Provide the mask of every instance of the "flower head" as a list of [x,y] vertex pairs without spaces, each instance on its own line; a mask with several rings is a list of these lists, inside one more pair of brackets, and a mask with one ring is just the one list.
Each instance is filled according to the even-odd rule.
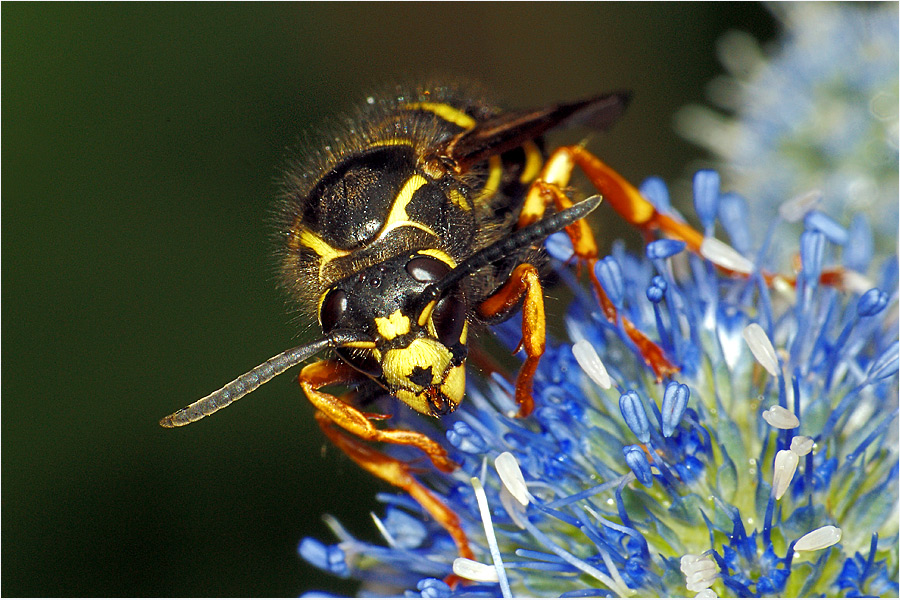
[[[545,241],[560,280],[574,292],[563,319],[567,338],[549,343],[535,376],[535,412],[526,419],[515,418],[514,383],[500,374],[470,381],[465,402],[442,422],[447,447],[460,469],[447,475],[420,461],[417,476],[457,514],[478,560],[459,560],[453,540],[409,496],[381,494],[385,513],[374,518],[383,542],[360,541],[329,517],[338,543],[303,540],[300,555],[326,571],[361,581],[363,594],[420,597],[477,596],[898,596],[898,282],[897,241],[897,6],[801,5],[773,9],[789,28],[785,43],[772,61],[748,60],[748,39],[732,36],[723,54],[734,78],[717,96],[738,114],[734,123],[694,110],[683,122],[724,159],[720,170],[698,172],[693,181],[695,211],[706,239],[696,256],[680,240],[653,240],[637,255],[618,243],[594,272],[618,312],[659,345],[680,372],[659,383],[621,323],[609,323],[593,293],[576,281],[569,238],[557,233]],[[639,189],[662,213],[671,212],[666,183],[651,177]],[[399,426],[442,436],[434,422],[410,411],[391,410]],[[511,350],[519,345],[522,325],[514,319],[493,328],[497,338]],[[473,582],[452,587],[443,580],[454,573]],[[771,274],[789,271],[787,256],[798,266],[790,279]],[[407,449],[390,448],[393,456],[416,459]]]
[[[892,257],[870,267],[877,283],[864,291],[844,291],[821,283],[824,270],[839,265],[837,248],[821,231],[808,229],[796,243],[803,263],[794,286],[765,280],[766,248],[751,253],[753,264],[749,277],[726,276],[707,261],[666,240],[651,242],[641,257],[618,246],[598,266],[598,277],[613,288],[618,311],[657,341],[681,370],[674,379],[659,384],[620,325],[607,322],[592,294],[576,282],[572,269],[564,264],[572,252],[563,233],[546,241],[558,272],[576,293],[564,319],[569,340],[549,345],[535,379],[536,410],[530,419],[514,418],[513,384],[499,374],[470,386],[465,403],[445,420],[447,445],[462,468],[449,475],[426,470],[419,476],[457,513],[482,565],[457,562],[457,550],[448,535],[407,496],[381,495],[387,512],[376,520],[385,544],[361,542],[332,521],[339,543],[329,546],[307,539],[300,545],[303,557],[333,574],[361,579],[367,592],[436,596],[685,595],[691,593],[750,596],[897,595],[898,404],[897,261]],[[494,331],[511,350],[518,344],[520,325],[510,320]],[[449,588],[442,580],[455,570],[481,582]],[[395,413],[409,427],[428,431],[428,421],[408,411]],[[650,198],[665,187],[655,178],[641,188]]]

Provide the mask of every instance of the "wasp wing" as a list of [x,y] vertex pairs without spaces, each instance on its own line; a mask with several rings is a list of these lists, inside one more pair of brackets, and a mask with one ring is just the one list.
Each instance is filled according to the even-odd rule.
[[558,104],[541,109],[508,112],[482,122],[452,138],[442,150],[442,154],[454,164],[458,172],[465,172],[474,165],[490,157],[516,148],[540,136],[550,129],[563,125],[576,125],[605,130],[622,115],[630,100],[630,92],[616,92],[574,102]]

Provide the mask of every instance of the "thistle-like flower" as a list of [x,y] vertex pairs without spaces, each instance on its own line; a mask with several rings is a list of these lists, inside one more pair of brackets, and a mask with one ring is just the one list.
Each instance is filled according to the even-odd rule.
[[[361,541],[330,520],[339,542],[329,546],[307,538],[300,545],[301,556],[323,569],[361,580],[367,593],[443,596],[612,596],[835,596],[897,596],[898,409],[897,260],[892,257],[870,265],[869,258],[855,256],[853,243],[840,248],[826,233],[809,226],[796,244],[802,266],[793,283],[766,275],[768,247],[744,255],[749,276],[724,275],[708,258],[720,263],[717,245],[703,246],[707,258],[689,254],[678,240],[658,240],[647,244],[643,256],[631,255],[619,244],[595,272],[620,312],[656,340],[681,370],[674,379],[658,384],[621,326],[608,323],[591,292],[579,285],[567,263],[572,250],[564,233],[546,241],[559,275],[576,293],[564,319],[569,340],[548,346],[535,380],[536,411],[530,419],[514,419],[513,385],[498,374],[471,386],[464,404],[446,420],[446,444],[462,467],[450,475],[425,470],[419,476],[457,512],[481,562],[458,560],[454,543],[409,497],[384,495],[385,515],[374,519],[385,541],[382,546]],[[694,179],[695,205],[705,227],[712,233],[717,218],[733,241],[749,234],[747,221],[721,203],[744,203],[738,195],[720,193],[716,173],[702,170]],[[875,278],[870,286],[862,273],[845,273],[846,290],[823,284],[823,274],[849,259]],[[650,179],[640,189],[660,210],[667,210],[667,189],[659,179]],[[519,343],[517,324],[506,322],[494,331],[511,349]],[[426,420],[406,410],[406,426],[428,431]],[[454,573],[478,583],[449,587],[442,579]]]

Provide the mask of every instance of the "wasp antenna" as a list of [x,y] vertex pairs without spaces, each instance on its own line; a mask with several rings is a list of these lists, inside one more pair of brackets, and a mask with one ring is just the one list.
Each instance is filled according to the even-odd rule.
[[369,341],[367,335],[339,330],[333,332],[325,338],[287,350],[271,358],[212,393],[160,420],[160,425],[167,428],[179,427],[194,422],[214,413],[246,395],[292,367],[327,348],[345,345],[365,343]]
[[427,307],[442,296],[464,277],[482,268],[505,258],[515,251],[543,239],[552,234],[585,217],[599,206],[603,198],[597,194],[579,202],[568,208],[529,225],[517,231],[472,255],[454,268],[447,275],[424,290],[423,294]]

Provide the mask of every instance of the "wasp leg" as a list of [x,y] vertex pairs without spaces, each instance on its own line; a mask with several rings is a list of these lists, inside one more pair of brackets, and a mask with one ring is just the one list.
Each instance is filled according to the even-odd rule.
[[534,410],[534,403],[532,395],[533,380],[539,361],[545,350],[545,332],[546,326],[543,299],[543,293],[536,267],[525,263],[517,266],[502,287],[481,303],[478,309],[480,316],[488,320],[503,320],[515,311],[520,301],[522,302],[522,338],[520,349],[525,349],[526,357],[516,379],[515,399],[519,408],[518,417],[528,416]]
[[320,391],[321,386],[358,381],[365,377],[338,359],[327,359],[308,365],[302,369],[298,379],[301,386],[311,403],[327,418],[350,433],[364,440],[413,446],[425,452],[437,468],[448,473],[456,469],[458,465],[447,457],[446,450],[426,435],[412,431],[392,429],[377,429],[366,415],[333,395]]
[[653,205],[643,197],[637,189],[618,173],[582,147],[572,146],[561,148],[559,152],[562,156],[569,156],[569,160],[579,167],[609,202],[616,212],[632,225],[639,228],[648,235],[655,229],[663,231],[667,236],[684,241],[690,250],[699,253],[704,237],[702,233],[685,223],[657,211]]
[[[551,202],[559,210],[567,208],[573,204],[562,190],[568,184],[572,171],[578,166],[585,172],[597,188],[619,213],[623,215],[629,222],[640,226],[640,219],[645,218],[648,208],[658,215],[653,207],[623,178],[601,163],[612,175],[607,180],[595,174],[596,168],[589,170],[590,165],[583,155],[600,162],[580,147],[562,147],[554,152],[547,161],[538,177],[529,190],[519,218],[518,227],[523,227],[540,219]],[[585,221],[581,220],[565,229],[572,242],[575,256],[587,265],[590,278],[598,297],[605,316],[610,323],[616,324],[620,322],[625,332],[639,350],[643,359],[653,370],[658,381],[678,372],[679,368],[669,361],[660,347],[653,342],[628,319],[620,314],[603,289],[595,273],[594,267],[598,259],[598,248],[592,232]],[[624,202],[622,189],[633,189],[635,197]],[[618,184],[606,186],[608,180]],[[678,223],[667,217],[673,223]]]
[[457,546],[460,556],[474,560],[474,556],[468,544],[468,539],[461,527],[458,516],[433,493],[416,480],[412,475],[409,465],[402,461],[389,456],[370,447],[359,440],[343,433],[336,428],[333,420],[318,410],[315,415],[320,428],[331,441],[350,458],[362,468],[385,481],[405,491],[421,505],[451,536]]
[[[567,186],[568,178],[575,166],[581,169],[604,198],[628,223],[640,229],[648,240],[655,230],[662,231],[666,236],[683,241],[692,252],[699,254],[704,240],[703,234],[684,222],[659,212],[631,183],[598,158],[580,146],[568,146],[557,149],[549,159],[544,171],[548,176],[547,182],[554,183],[560,188]],[[819,280],[824,285],[841,288],[852,287],[852,279],[843,268],[824,269]],[[533,199],[531,190],[525,204],[529,212],[523,212],[519,222],[521,228],[524,219],[531,219],[536,211],[542,211],[541,198],[535,190]],[[779,279],[791,285],[796,285],[796,277],[762,271],[761,275],[770,287]],[[746,277],[744,273],[734,271],[719,265],[719,270],[731,276]],[[573,243],[576,247],[576,255],[581,256],[573,237]],[[542,199],[546,206],[546,193]]]

